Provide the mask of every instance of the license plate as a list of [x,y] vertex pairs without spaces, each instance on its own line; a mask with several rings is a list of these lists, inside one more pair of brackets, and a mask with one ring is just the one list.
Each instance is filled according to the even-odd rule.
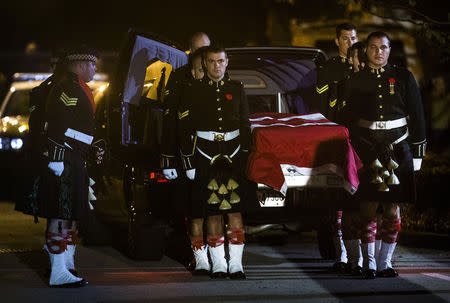
[[261,207],[284,207],[285,205],[285,198],[281,197],[267,197],[263,200],[260,200],[259,202]]

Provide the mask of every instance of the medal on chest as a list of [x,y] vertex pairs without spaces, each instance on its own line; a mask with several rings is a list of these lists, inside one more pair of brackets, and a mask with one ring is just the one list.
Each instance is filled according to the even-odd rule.
[[390,95],[394,95],[395,93],[395,87],[394,89],[395,84],[395,80],[394,78],[390,78],[389,81],[389,91]]

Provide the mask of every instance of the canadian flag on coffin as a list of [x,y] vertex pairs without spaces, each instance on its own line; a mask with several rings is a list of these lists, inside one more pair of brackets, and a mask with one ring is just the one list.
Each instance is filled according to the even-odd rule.
[[249,156],[247,164],[247,176],[249,180],[269,186],[285,195],[288,187],[285,177],[286,172],[289,171],[300,176],[310,176],[333,175],[340,177],[343,181],[341,186],[353,195],[359,184],[358,169],[362,167],[362,163],[350,143],[348,129],[328,120],[320,112],[306,115],[299,115],[275,113],[258,113],[250,116],[252,135],[252,151]]

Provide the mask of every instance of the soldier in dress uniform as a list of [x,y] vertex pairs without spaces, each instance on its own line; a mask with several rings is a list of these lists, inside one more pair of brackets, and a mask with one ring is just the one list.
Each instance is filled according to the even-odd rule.
[[[176,134],[177,124],[177,110],[179,97],[178,94],[181,90],[180,88],[188,81],[195,77],[192,73],[192,55],[190,57],[190,64],[185,65],[174,71],[168,81],[165,91],[165,98],[163,122],[163,132],[161,148],[161,167],[166,178],[170,180],[176,179],[178,177],[176,159],[178,155],[177,148],[177,138]],[[193,34],[189,42],[189,49],[186,53],[194,54],[197,49],[210,45],[210,40],[207,34],[203,32],[198,32]],[[196,57],[202,54],[201,53],[197,53]]]
[[[246,97],[241,83],[229,79],[225,74],[228,60],[225,50],[217,47],[208,47],[204,56],[205,76],[200,80],[193,80],[185,86],[178,111],[180,141],[183,166],[189,179],[193,180],[190,217],[196,228],[191,228],[191,241],[197,264],[204,264],[204,270],[209,270],[209,266],[207,252],[209,251],[212,263],[211,278],[222,278],[228,276],[233,279],[241,279],[245,278],[242,262],[242,258],[245,238],[241,212],[243,208],[245,188],[245,180],[243,173],[250,143],[250,125],[248,117],[248,106]],[[227,224],[226,236],[228,241],[229,257],[229,262],[225,259],[224,216],[226,214]],[[206,217],[207,246],[205,245],[202,225]]]
[[[420,170],[421,160],[425,153],[426,140],[424,115],[420,92],[412,73],[407,70],[387,63],[391,48],[389,36],[383,32],[372,32],[367,39],[367,54],[368,66],[360,72],[353,74],[350,84],[349,115],[353,118],[351,131],[352,143],[365,166],[360,173],[360,185],[356,196],[360,200],[362,227],[361,245],[364,259],[364,278],[372,279],[377,276],[394,277],[399,274],[392,267],[391,261],[401,223],[399,204],[403,202],[414,202],[415,196],[414,170]],[[375,260],[375,235],[378,229],[382,240],[378,258]],[[382,205],[383,212],[381,226],[377,226],[376,216],[378,205]]]
[[[210,41],[207,35],[203,31],[193,35],[189,43],[189,63],[174,71],[170,77],[165,90],[163,125],[163,133],[161,145],[161,166],[164,176],[169,180],[175,180],[174,185],[176,196],[175,200],[177,212],[174,214],[175,230],[184,238],[186,253],[182,255],[186,257],[186,261],[191,262],[189,267],[193,266],[191,249],[194,249],[186,235],[188,233],[184,219],[186,216],[186,207],[189,203],[186,193],[190,191],[190,182],[185,175],[178,176],[178,171],[182,170],[181,165],[179,151],[179,143],[177,139],[178,119],[178,106],[183,93],[183,88],[187,83],[193,79],[199,79],[203,78],[202,62],[202,56],[205,47],[209,45]],[[209,273],[209,264],[203,264],[196,261],[193,273],[196,274]],[[190,229],[195,228],[196,222],[189,222]]]
[[[318,103],[319,111],[328,119],[339,124],[346,125],[346,120],[343,114],[348,97],[348,80],[353,72],[352,67],[347,57],[348,50],[352,45],[358,41],[356,27],[350,23],[343,23],[336,26],[336,34],[335,43],[338,48],[339,55],[331,58],[322,65],[318,65],[318,76],[316,88],[319,104]],[[357,235],[352,232],[355,219],[348,213],[347,218],[352,218],[348,220],[346,225],[348,234],[344,236],[342,231],[343,221],[343,212],[338,204],[338,210],[331,215],[332,223],[333,240],[336,257],[333,265],[333,269],[339,272],[348,271],[355,275],[361,274],[362,270],[361,266],[362,260],[360,256],[359,241]],[[343,237],[347,240],[345,246]],[[346,200],[343,196],[339,200]]]
[[39,192],[39,204],[36,215],[47,219],[46,242],[45,248],[49,254],[51,265],[51,271],[49,285],[53,287],[80,287],[86,285],[87,281],[78,276],[75,271],[74,258],[77,240],[77,229],[76,222],[87,212],[89,200],[89,178],[87,174],[87,160],[88,154],[93,152],[91,146],[93,138],[95,123],[94,119],[95,105],[91,90],[86,83],[92,80],[96,70],[96,62],[98,58],[96,51],[87,47],[81,46],[69,50],[63,57],[63,66],[54,74],[50,91],[45,103],[45,132],[48,139],[45,154],[48,159],[47,169],[41,173],[41,186]]

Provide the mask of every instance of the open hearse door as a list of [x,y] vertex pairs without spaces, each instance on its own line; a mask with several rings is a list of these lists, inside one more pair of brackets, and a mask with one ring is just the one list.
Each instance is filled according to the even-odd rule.
[[[110,244],[117,245],[124,250],[130,257],[138,259],[160,259],[163,252],[166,227],[162,214],[167,211],[170,194],[170,184],[164,185],[165,180],[160,173],[159,162],[163,108],[164,89],[172,72],[182,66],[188,64],[188,55],[174,44],[154,36],[130,29],[120,52],[117,69],[103,103],[97,107],[96,117],[99,122],[98,136],[107,142],[107,154],[103,166],[94,168],[90,173],[95,181],[94,190],[97,197],[94,210],[89,217],[83,233],[86,244]],[[151,184],[158,184],[157,189],[150,192]]]

